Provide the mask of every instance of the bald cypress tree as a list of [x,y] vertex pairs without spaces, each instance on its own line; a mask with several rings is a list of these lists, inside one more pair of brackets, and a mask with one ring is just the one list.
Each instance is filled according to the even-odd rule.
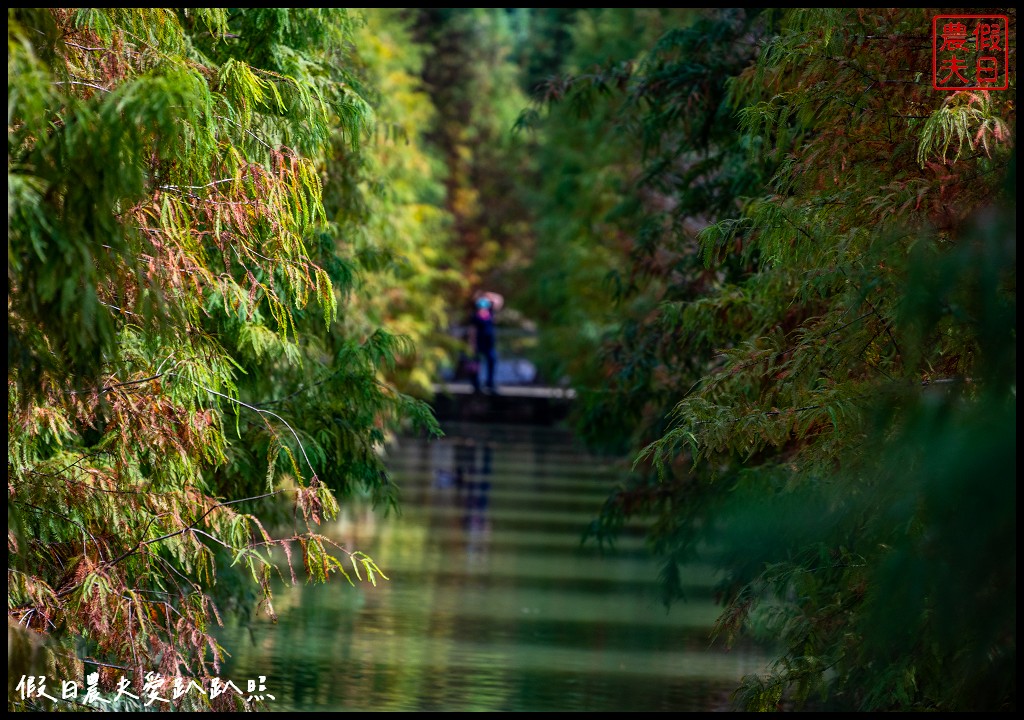
[[[404,341],[373,323],[347,321],[357,278],[364,268],[333,220],[350,196],[323,197],[332,143],[357,153],[374,119],[350,60],[354,18],[340,10],[302,9],[13,9],[9,11],[9,461],[9,619],[47,642],[43,663],[10,670],[81,681],[84,671],[99,669],[104,690],[121,675],[140,688],[146,672],[203,680],[217,673],[223,653],[211,632],[220,603],[234,606],[251,596],[260,609],[273,613],[270,581],[280,555],[285,578],[299,574],[321,581],[336,573],[374,583],[382,573],[371,558],[327,539],[318,525],[336,515],[339,499],[358,495],[393,504],[395,495],[377,452],[390,426],[409,418],[434,427],[426,408],[382,382]],[[211,699],[192,693],[176,701],[184,710],[206,705],[226,710],[246,703],[232,692]],[[284,534],[271,534],[257,515],[289,522]],[[239,592],[231,574],[245,576],[258,593]]]
[[778,651],[768,674],[748,677],[736,697],[745,709],[824,708],[843,711],[1015,709],[1015,89],[948,93],[932,89],[931,14],[918,9],[755,12],[725,9],[671,30],[630,68],[608,68],[571,79],[560,95],[581,105],[610,93],[621,108],[607,136],[644,139],[638,165],[617,168],[625,200],[603,218],[617,223],[622,251],[608,269],[618,301],[600,350],[584,361],[602,382],[586,394],[582,426],[596,444],[632,442],[637,457],[634,475],[607,503],[592,531],[604,539],[633,518],[647,524],[650,544],[662,557],[666,602],[685,598],[681,567],[700,558],[721,568],[719,640],[757,637]]

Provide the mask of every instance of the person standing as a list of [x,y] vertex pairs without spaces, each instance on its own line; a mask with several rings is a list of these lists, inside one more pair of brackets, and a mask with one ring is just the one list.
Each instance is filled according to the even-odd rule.
[[[503,305],[503,297],[499,294],[491,292],[482,292],[476,296],[474,310],[470,325],[470,342],[477,360],[482,363],[485,388],[491,393],[496,393],[495,373],[497,362],[497,352],[495,315]],[[480,372],[473,376],[474,391],[480,392]]]

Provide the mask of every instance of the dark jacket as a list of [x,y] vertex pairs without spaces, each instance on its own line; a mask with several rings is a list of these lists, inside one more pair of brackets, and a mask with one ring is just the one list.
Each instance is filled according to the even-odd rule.
[[496,342],[496,332],[493,311],[488,308],[477,308],[475,311],[471,321],[475,337],[475,348],[477,352],[484,353],[490,352],[495,348]]

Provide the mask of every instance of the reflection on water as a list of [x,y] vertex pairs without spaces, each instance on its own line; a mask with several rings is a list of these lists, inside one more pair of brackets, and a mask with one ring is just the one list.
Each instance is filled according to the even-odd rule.
[[718,612],[710,598],[711,575],[696,567],[689,578],[689,602],[666,611],[658,602],[657,570],[637,534],[626,533],[613,555],[580,543],[581,534],[615,483],[615,471],[579,450],[567,434],[548,428],[451,425],[443,440],[404,439],[389,451],[389,464],[401,490],[402,515],[383,517],[368,509],[348,509],[328,533],[347,547],[371,554],[391,580],[351,587],[342,579],[328,584],[278,588],[275,593],[276,625],[262,619],[229,625],[219,637],[233,656],[221,674],[226,678],[266,676],[267,692],[276,696],[268,710],[489,711],[691,711],[728,709],[728,693],[742,675],[763,669],[764,658],[754,650],[709,648],[708,631]]

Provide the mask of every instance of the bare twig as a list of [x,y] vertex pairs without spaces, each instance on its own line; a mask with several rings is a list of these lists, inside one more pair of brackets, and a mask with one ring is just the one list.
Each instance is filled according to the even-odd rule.
[[74,85],[85,86],[89,87],[106,92],[113,92],[109,89],[92,83],[76,81],[58,81],[53,84],[60,85]]

